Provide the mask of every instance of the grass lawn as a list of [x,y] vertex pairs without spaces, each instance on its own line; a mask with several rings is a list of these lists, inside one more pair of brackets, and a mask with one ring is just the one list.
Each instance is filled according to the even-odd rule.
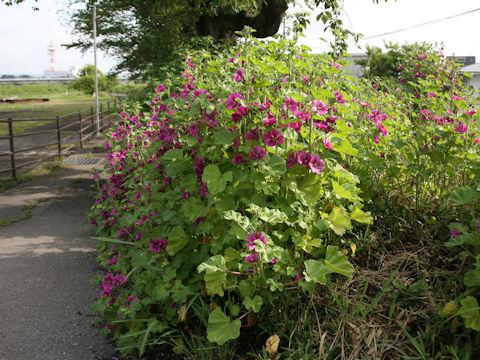
[[[13,104],[0,102],[0,119],[5,119],[9,118],[18,119],[43,119],[70,114],[89,108],[95,105],[95,97],[75,92],[69,91],[66,85],[58,84],[26,84],[24,85],[0,85],[0,97],[37,98],[50,98],[49,102],[41,102],[19,103]],[[52,121],[14,122],[14,133],[21,133],[29,129],[43,125]],[[6,123],[0,123],[0,136],[8,135],[8,127]],[[112,99],[103,93],[100,97],[100,102],[104,103]]]

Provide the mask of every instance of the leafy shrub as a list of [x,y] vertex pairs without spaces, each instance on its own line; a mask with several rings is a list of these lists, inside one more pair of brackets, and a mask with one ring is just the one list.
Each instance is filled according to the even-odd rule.
[[387,82],[375,85],[346,78],[341,66],[328,57],[311,55],[307,49],[286,41],[262,43],[248,37],[239,47],[212,57],[207,53],[197,53],[186,59],[186,70],[179,81],[157,86],[155,98],[147,104],[127,104],[112,135],[109,176],[90,214],[92,223],[98,227],[100,259],[109,272],[99,280],[101,296],[93,310],[106,316],[107,326],[104,332],[112,331],[122,352],[144,351],[147,347],[170,340],[179,352],[187,350],[180,339],[182,332],[206,333],[209,341],[221,345],[240,336],[241,328],[258,323],[275,333],[282,325],[282,308],[288,307],[292,292],[314,294],[317,286],[330,285],[352,275],[353,267],[347,256],[356,254],[359,230],[374,220],[364,203],[380,213],[383,205],[376,202],[378,194],[383,191],[388,201],[417,210],[424,202],[448,196],[445,187],[460,177],[466,185],[474,172],[476,118],[474,112],[465,110],[467,104],[457,79],[447,74],[433,74],[407,82],[416,91],[409,93]]

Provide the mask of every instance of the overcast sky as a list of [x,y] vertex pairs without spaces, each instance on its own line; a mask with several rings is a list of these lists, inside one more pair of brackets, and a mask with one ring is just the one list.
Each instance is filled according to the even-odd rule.
[[[58,68],[65,70],[75,65],[80,66],[93,62],[93,51],[82,54],[76,50],[67,50],[60,45],[73,40],[69,33],[70,29],[62,25],[64,21],[58,13],[64,4],[65,0],[38,0],[39,11],[32,11],[33,0],[26,0],[24,3],[10,7],[0,5],[0,74],[41,74],[49,67],[48,46],[52,40],[56,48],[55,60]],[[386,3],[374,4],[373,0],[345,0],[342,18],[346,27],[356,32],[362,33],[365,38],[410,27],[422,23],[445,18],[480,8],[480,1],[476,0],[391,0]],[[477,35],[480,31],[480,10],[468,14],[384,36],[368,40],[362,40],[360,44],[382,45],[384,41],[390,42],[443,42],[445,46],[445,54],[450,55],[475,56],[480,63],[480,39]],[[323,24],[315,22],[312,15],[312,22],[305,33],[306,37],[301,41],[317,52],[325,51],[327,47],[318,38],[327,36],[323,33]],[[116,64],[115,59],[100,53],[97,66],[106,73]],[[348,50],[353,53],[363,52],[358,48],[353,46]]]

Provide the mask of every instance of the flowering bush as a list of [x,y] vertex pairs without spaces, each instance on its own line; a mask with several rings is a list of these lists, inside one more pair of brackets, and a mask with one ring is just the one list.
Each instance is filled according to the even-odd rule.
[[[281,311],[287,293],[293,291],[315,293],[315,284],[325,285],[352,275],[353,267],[347,256],[356,252],[355,228],[374,222],[371,214],[363,208],[365,200],[371,201],[374,186],[401,192],[442,191],[436,186],[464,172],[468,178],[467,159],[475,155],[470,150],[474,135],[474,113],[461,111],[467,104],[458,91],[458,101],[436,81],[412,96],[402,92],[381,92],[376,86],[347,79],[340,64],[325,56],[315,56],[287,41],[263,43],[249,38],[231,53],[210,58],[206,52],[187,57],[181,88],[160,85],[148,106],[129,105],[122,112],[111,141],[105,144],[111,150],[108,180],[103,186],[89,216],[100,237],[100,259],[109,272],[100,281],[101,296],[93,310],[106,315],[107,331],[112,331],[121,350],[127,353],[157,344],[164,335],[205,324],[208,340],[221,345],[238,337],[242,326],[252,326],[256,318],[271,324],[282,324]],[[462,168],[451,168],[444,156],[462,161]],[[438,180],[434,174],[436,165],[445,170]]]

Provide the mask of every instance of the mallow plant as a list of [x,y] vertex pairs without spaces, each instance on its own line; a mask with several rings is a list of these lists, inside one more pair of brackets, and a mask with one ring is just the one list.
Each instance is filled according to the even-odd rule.
[[[454,145],[449,157],[460,157],[465,164],[471,151],[462,146],[474,136],[473,114],[459,114],[463,99],[453,100],[436,88],[440,101],[424,92],[413,98],[366,83],[356,82],[345,74],[343,66],[327,56],[313,56],[307,48],[285,40],[264,43],[250,37],[246,28],[240,45],[213,57],[207,52],[193,53],[185,59],[185,71],[176,78],[157,86],[151,102],[126,104],[106,146],[110,152],[106,183],[98,180],[99,194],[90,212],[91,223],[96,226],[100,260],[107,273],[98,279],[100,296],[92,310],[106,317],[105,333],[111,332],[122,353],[143,352],[149,347],[169,341],[181,352],[181,333],[204,334],[211,343],[222,345],[237,338],[254,325],[279,333],[282,327],[282,309],[288,308],[292,293],[310,294],[352,276],[354,268],[349,258],[357,251],[357,232],[375,224],[366,205],[371,204],[372,181],[378,179],[377,185],[389,187],[388,177],[397,176],[401,188],[411,192],[411,182],[432,185],[414,174],[425,166],[443,163],[434,151],[443,146]],[[436,124],[443,138],[431,139],[430,127],[436,117],[422,119],[425,103],[440,117],[442,106],[453,105],[454,124]],[[472,133],[455,130],[462,118]]]

